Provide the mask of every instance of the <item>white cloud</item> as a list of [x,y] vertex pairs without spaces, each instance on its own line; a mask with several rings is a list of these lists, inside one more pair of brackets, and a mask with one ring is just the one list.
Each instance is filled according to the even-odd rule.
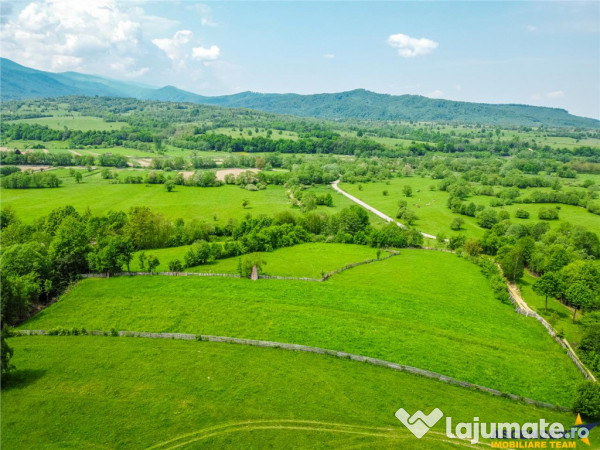
[[212,11],[209,5],[202,4],[196,4],[189,7],[196,11],[200,14],[200,22],[202,26],[215,27],[219,25],[213,20],[212,15]]
[[528,24],[527,29],[529,32],[533,32],[537,31],[537,27],[536,27],[533,25],[529,25]]
[[[142,24],[137,16],[130,14],[113,0],[38,0],[30,3],[22,9],[16,17],[3,23],[0,33],[2,44],[2,56],[39,69],[55,71],[74,70],[89,72],[106,72],[113,61],[135,57],[140,52]],[[135,63],[135,58],[132,63],[113,68],[113,75],[126,76],[137,73],[141,70]]]
[[162,50],[173,63],[175,68],[180,69],[188,68],[188,63],[190,60],[201,61],[209,61],[218,59],[220,55],[220,48],[216,45],[212,45],[208,47],[199,46],[193,47],[194,43],[193,32],[189,30],[179,30],[170,38],[153,39],[152,43]]
[[188,50],[186,46],[191,40],[193,36],[193,32],[189,30],[178,30],[172,38],[153,39],[152,43],[165,52],[168,58],[174,61],[179,61],[186,58]]
[[218,58],[220,54],[220,50],[218,46],[213,45],[209,48],[201,47],[194,47],[192,50],[192,58],[198,60],[214,60]]
[[454,87],[455,89],[459,91],[462,90],[462,85],[458,84],[457,83]]
[[389,36],[387,42],[390,46],[398,49],[398,54],[403,57],[408,58],[431,53],[437,48],[439,44],[432,40],[425,38],[416,39],[404,34],[395,34]]
[[546,93],[546,97],[553,98],[561,98],[565,96],[565,93],[561,90],[556,90],[558,91],[554,91]]
[[435,90],[425,95],[428,97],[433,98],[435,99],[440,98],[444,95],[444,92],[440,90]]
[[328,53],[323,55],[323,58],[328,59],[333,59],[335,58],[335,54]]

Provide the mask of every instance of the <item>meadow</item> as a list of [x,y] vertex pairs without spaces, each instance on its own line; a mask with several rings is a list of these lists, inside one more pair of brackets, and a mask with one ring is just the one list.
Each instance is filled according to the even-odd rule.
[[[293,209],[292,204],[283,186],[271,185],[266,189],[252,192],[233,185],[207,188],[184,186],[176,186],[172,192],[167,192],[163,185],[125,184],[114,184],[109,180],[102,179],[99,172],[90,173],[78,185],[66,169],[55,173],[63,179],[63,186],[52,189],[2,189],[2,199],[3,207],[10,206],[21,219],[27,222],[46,215],[52,210],[67,205],[73,205],[81,214],[89,208],[92,213],[97,215],[116,210],[126,211],[133,206],[149,206],[155,211],[170,219],[183,218],[184,220],[199,219],[221,224],[248,214],[256,215],[265,214],[271,216],[275,213]],[[318,195],[330,192],[334,197],[334,207],[319,206],[318,210],[332,214],[353,203],[341,195],[336,193],[328,186],[317,186],[309,190]],[[241,202],[246,198],[250,204],[244,209]]]
[[[385,182],[361,183],[340,183],[338,187],[392,217],[396,216],[399,201],[407,201],[408,209],[414,212],[418,218],[413,225],[422,232],[436,235],[443,233],[447,236],[458,233],[449,227],[453,219],[459,217],[464,220],[464,224],[460,232],[480,239],[486,231],[478,225],[476,218],[453,213],[447,206],[449,192],[437,190],[439,181],[426,177],[415,176],[411,177],[394,178]],[[538,211],[542,208],[560,207],[559,220],[547,222],[553,227],[565,221],[575,225],[581,225],[591,230],[600,229],[600,216],[591,213],[584,208],[570,205],[547,203],[532,203],[526,204],[517,203],[494,208],[497,211],[505,210],[509,212],[511,221],[515,223],[529,224],[538,222]],[[477,205],[490,206],[490,202],[494,197],[473,195],[467,198],[467,202],[473,201]],[[531,213],[528,219],[515,218],[515,212],[519,208]],[[402,190],[405,185],[411,186],[413,192],[411,197],[407,197],[403,194]],[[541,192],[550,188],[535,188]],[[581,179],[594,179],[588,176],[582,176]],[[522,190],[523,195],[527,195],[527,190]],[[388,194],[384,195],[385,190]]]
[[558,333],[563,334],[572,346],[577,347],[584,332],[578,322],[581,318],[581,312],[577,312],[576,323],[572,322],[573,312],[574,311],[553,297],[548,298],[548,308],[546,313],[545,305],[546,305],[545,297],[534,292],[533,285],[537,279],[529,273],[525,272],[523,278],[519,280],[518,286],[524,300],[530,307],[544,318],[556,329]]
[[8,340],[15,349],[14,362],[20,369],[5,380],[2,392],[2,446],[6,449],[29,448],[165,448],[174,446],[251,448],[264,447],[265,442],[276,448],[288,447],[291,441],[295,448],[363,447],[376,448],[449,449],[461,444],[446,442],[443,419],[422,440],[416,440],[393,415],[400,406],[411,412],[421,409],[427,413],[437,407],[457,422],[479,417],[481,421],[532,422],[544,417],[548,421],[572,425],[574,415],[546,410],[416,376],[358,362],[320,355],[217,343],[85,336],[65,337],[21,337]]
[[103,131],[108,130],[119,130],[128,123],[124,122],[108,122],[101,118],[72,114],[70,115],[57,115],[53,117],[46,117],[27,119],[20,119],[13,121],[16,123],[33,123],[41,125],[48,126],[49,128],[61,130],[66,127],[73,130],[89,131],[92,130],[99,130]]
[[[377,249],[359,245],[328,243],[308,243],[289,247],[277,249],[272,252],[251,253],[246,255],[218,260],[205,264],[184,269],[188,272],[215,273],[238,273],[238,263],[241,258],[261,259],[265,262],[260,273],[267,275],[320,278],[325,273],[335,270],[348,264],[377,258]],[[157,257],[161,263],[154,271],[168,271],[168,262],[174,259],[178,259],[183,262],[186,253],[190,246],[176,247],[150,250],[146,251],[146,255],[151,254]],[[138,259],[139,251],[134,255],[131,265],[131,271],[137,271],[141,270]],[[382,252],[381,256],[387,256],[388,252]]]
[[495,299],[487,281],[474,264],[451,254],[432,251],[404,250],[399,256],[348,270],[323,283],[282,280],[261,280],[185,277],[122,277],[81,281],[57,302],[22,325],[23,329],[49,329],[59,326],[91,329],[198,333],[268,340],[322,347],[375,357],[430,370],[463,380],[551,403],[570,406],[575,385],[583,378],[573,364],[537,321],[516,314],[512,307]]

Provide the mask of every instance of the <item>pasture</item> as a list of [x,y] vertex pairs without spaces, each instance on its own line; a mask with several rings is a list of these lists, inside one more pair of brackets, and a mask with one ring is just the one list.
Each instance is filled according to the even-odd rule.
[[125,122],[108,122],[103,119],[98,117],[84,116],[73,114],[68,115],[57,115],[53,117],[47,117],[27,119],[22,119],[14,120],[15,123],[34,123],[54,129],[63,130],[65,127],[71,130],[79,130],[83,131],[98,130],[102,131],[119,130],[128,124]]
[[[408,209],[414,212],[418,218],[413,224],[416,228],[423,232],[435,235],[442,233],[449,235],[458,233],[449,227],[453,219],[459,217],[465,221],[461,232],[473,237],[481,238],[486,230],[478,226],[476,218],[453,213],[447,206],[449,192],[437,190],[438,180],[416,176],[410,177],[394,178],[386,182],[362,183],[340,183],[338,187],[392,217],[396,216],[399,201],[407,201]],[[516,203],[514,204],[493,208],[497,211],[505,210],[509,212],[511,222],[516,223],[532,224],[539,221],[537,212],[542,208],[551,208],[556,206],[560,208],[558,220],[548,222],[551,226],[555,226],[564,221],[569,222],[574,225],[580,225],[592,230],[600,228],[600,216],[591,213],[584,208],[570,205],[547,203]],[[472,195],[465,201],[489,207],[491,199],[496,197]],[[515,218],[515,212],[518,208],[530,212],[530,217],[526,219]],[[405,185],[411,186],[413,192],[411,197],[407,197],[403,194],[402,190]],[[542,191],[550,188],[535,188]],[[527,195],[527,190],[522,190],[523,195]],[[384,195],[383,191],[387,191],[388,195]],[[582,176],[584,180],[590,177]]]
[[[183,269],[187,272],[216,273],[238,273],[238,265],[240,258],[259,258],[266,262],[260,273],[267,275],[294,277],[304,277],[321,278],[322,274],[335,270],[348,264],[377,258],[377,249],[359,245],[328,243],[308,243],[289,247],[277,249],[272,252],[251,253],[246,255],[217,260],[210,263]],[[183,262],[186,253],[190,246],[175,247],[149,250],[145,251],[146,255],[151,254],[155,256],[160,260],[160,264],[155,271],[168,271],[168,262],[174,259],[178,259]],[[131,264],[131,271],[140,271],[138,256],[140,252],[136,252]],[[381,256],[387,256],[388,252],[382,252]]]
[[[284,186],[270,185],[266,189],[253,192],[231,185],[209,188],[178,186],[171,192],[167,192],[163,185],[125,184],[114,184],[109,180],[102,179],[99,172],[90,173],[78,185],[66,170],[60,173],[63,177],[63,186],[52,189],[2,189],[2,202],[4,207],[10,206],[21,219],[28,222],[46,215],[53,209],[67,205],[72,205],[82,214],[88,207],[93,214],[104,214],[111,210],[121,210],[126,211],[133,206],[148,206],[168,218],[199,219],[221,224],[248,214],[256,215],[263,214],[272,215],[277,212],[289,210],[293,208]],[[335,194],[329,186],[318,186],[310,189],[317,195],[329,192],[334,196],[334,207],[318,206],[319,211],[334,213],[353,203],[341,195]],[[246,198],[250,204],[244,209],[241,202]]]
[[452,254],[418,250],[403,250],[399,256],[348,270],[324,282],[214,278],[149,276],[83,280],[57,302],[21,326],[26,329],[49,329],[59,326],[91,329],[198,333],[268,340],[322,347],[375,357],[430,370],[463,380],[543,401],[564,405],[571,404],[574,386],[583,378],[570,360],[536,320],[517,315],[511,306],[495,299],[487,281],[475,265]]
[[361,447],[378,448],[456,448],[456,444],[446,442],[443,419],[422,439],[417,441],[393,415],[400,406],[408,411],[440,409],[456,421],[471,421],[476,415],[481,421],[532,422],[544,417],[549,422],[573,423],[574,415],[546,410],[416,376],[358,362],[320,355],[217,343],[85,336],[72,337],[25,337],[9,339],[15,350],[14,362],[21,369],[7,378],[2,391],[2,448],[164,448],[180,445],[188,447],[263,447],[266,441],[275,448],[287,447],[292,441],[295,448]]

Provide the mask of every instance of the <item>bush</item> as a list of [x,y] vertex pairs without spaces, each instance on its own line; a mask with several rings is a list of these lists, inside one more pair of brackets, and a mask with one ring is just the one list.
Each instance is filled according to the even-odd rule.
[[457,231],[461,230],[465,222],[463,218],[458,217],[453,219],[450,225],[450,228],[455,231]]
[[183,266],[182,262],[178,259],[173,259],[175,260],[170,261],[168,265],[169,267],[169,271],[172,272],[182,272],[183,270]]
[[591,419],[596,419],[600,418],[600,384],[587,380],[578,386],[575,401],[573,407],[574,411],[579,413]]
[[515,217],[518,218],[524,219],[528,219],[530,215],[530,213],[524,209],[518,208],[515,213]]
[[538,215],[539,219],[544,220],[558,220],[559,216],[558,211],[556,208],[540,208],[539,212],[538,210]]
[[477,217],[479,226],[483,228],[491,229],[493,225],[495,225],[499,220],[497,212],[491,209],[484,209],[479,213]]

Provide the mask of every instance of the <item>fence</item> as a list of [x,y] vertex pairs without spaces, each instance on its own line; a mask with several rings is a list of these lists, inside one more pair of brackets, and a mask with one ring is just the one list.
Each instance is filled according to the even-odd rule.
[[90,273],[81,275],[82,278],[108,278],[122,276],[153,276],[157,275],[166,276],[188,276],[211,277],[219,277],[240,278],[240,274],[220,273],[207,273],[185,272],[152,272],[154,273],[146,272],[122,272],[118,273],[111,274],[107,273]]
[[595,377],[580,360],[566,340],[559,337],[558,334],[550,324],[542,317],[534,311],[522,308],[509,290],[509,296],[511,301],[515,307],[516,312],[527,317],[533,317],[541,323],[552,337],[565,349],[567,354],[577,367],[586,379],[596,382],[597,381]]
[[[267,348],[273,348],[311,353],[321,354],[370,364],[387,368],[392,370],[409,373],[440,381],[449,384],[483,392],[499,397],[503,397],[544,408],[560,411],[571,411],[568,408],[551,404],[504,392],[483,386],[460,380],[427,370],[370,357],[339,351],[296,344],[220,336],[176,333],[158,333],[127,331],[119,331],[118,335],[124,337],[131,337],[180,340],[193,340],[209,342],[227,343]],[[28,336],[49,334],[47,330],[18,330],[14,333]],[[112,334],[106,331],[93,330],[85,332],[90,335],[101,336],[108,336]]]

